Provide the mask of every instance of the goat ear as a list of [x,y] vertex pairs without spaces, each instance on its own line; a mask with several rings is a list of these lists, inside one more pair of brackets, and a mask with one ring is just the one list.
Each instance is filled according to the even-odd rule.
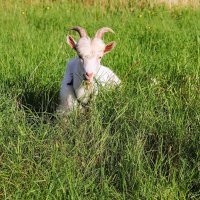
[[105,46],[104,53],[104,54],[108,53],[116,46],[116,42],[113,41],[109,43]]
[[71,48],[75,49],[76,47],[76,43],[74,39],[69,35],[68,34],[66,40],[67,38],[67,42]]

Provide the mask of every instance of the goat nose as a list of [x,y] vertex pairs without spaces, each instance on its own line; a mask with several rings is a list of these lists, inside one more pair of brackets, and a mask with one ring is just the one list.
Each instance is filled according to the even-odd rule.
[[87,73],[86,71],[86,75],[90,80],[93,76],[93,73]]

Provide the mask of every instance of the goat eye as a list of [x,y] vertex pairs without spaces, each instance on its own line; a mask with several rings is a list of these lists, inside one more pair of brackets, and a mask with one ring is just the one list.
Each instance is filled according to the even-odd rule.
[[101,59],[103,57],[100,56],[97,58]]
[[79,55],[80,56],[78,56],[81,62],[83,62],[83,57]]

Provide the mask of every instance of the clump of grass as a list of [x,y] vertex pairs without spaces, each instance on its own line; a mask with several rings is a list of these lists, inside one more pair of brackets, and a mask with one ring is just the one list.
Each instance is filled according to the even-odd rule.
[[[102,12],[96,7],[91,7],[89,13],[81,3],[74,4],[67,2],[57,1],[53,3],[23,4],[7,1],[7,7],[0,7],[0,67],[0,89],[1,93],[0,102],[0,196],[4,199],[152,199],[199,199],[199,159],[200,105],[199,82],[200,55],[199,51],[200,37],[199,22],[200,12],[189,9],[170,11],[164,8],[153,8],[139,9],[134,12],[121,8],[120,12],[114,8],[113,12]],[[97,28],[110,25],[117,35],[105,34],[105,41],[117,40],[117,46],[113,52],[105,56],[102,63],[115,71],[122,80],[122,87],[114,91],[101,91],[96,101],[92,103],[87,113],[83,114],[75,112],[64,119],[59,119],[54,112],[58,103],[58,94],[60,83],[64,73],[66,61],[76,55],[65,43],[66,28],[74,25],[80,25],[86,28],[91,36]]]

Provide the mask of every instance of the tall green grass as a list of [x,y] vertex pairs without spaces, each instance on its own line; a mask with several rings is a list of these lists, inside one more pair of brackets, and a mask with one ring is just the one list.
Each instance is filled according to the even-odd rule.
[[[44,3],[31,5],[18,2],[7,1],[1,4],[0,13],[0,154],[0,198],[6,199],[125,199],[200,199],[199,173],[200,109],[200,10],[193,11],[188,8],[183,10],[159,8],[138,8],[131,12],[123,9],[107,10],[102,11],[97,7],[86,7],[79,3],[75,4],[64,2]],[[64,74],[66,61],[76,55],[65,43],[66,29],[75,25],[84,26],[92,37],[98,28],[105,26],[111,27],[116,33],[115,35],[107,33],[104,38],[106,42],[115,40],[117,45],[113,52],[104,57],[102,63],[112,69],[122,79],[122,87],[114,91],[101,91],[96,101],[91,103],[89,111],[83,114],[76,112],[72,113],[69,117],[62,119],[57,118],[55,111],[58,101],[58,95],[60,84]],[[70,33],[77,39],[77,33]]]

